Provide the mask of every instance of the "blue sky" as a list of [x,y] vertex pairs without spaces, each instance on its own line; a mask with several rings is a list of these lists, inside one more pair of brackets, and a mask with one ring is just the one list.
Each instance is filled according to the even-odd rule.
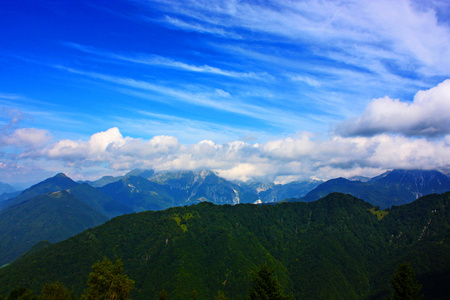
[[39,181],[62,170],[75,179],[93,179],[106,174],[121,174],[137,166],[165,170],[209,168],[228,178],[245,180],[262,177],[282,182],[314,176],[325,179],[338,176],[371,175],[393,168],[435,168],[445,171],[449,170],[450,92],[450,6],[446,1],[211,1],[207,0],[177,1],[125,0],[33,1],[8,0],[0,2],[0,104],[1,110],[0,181],[21,184]]

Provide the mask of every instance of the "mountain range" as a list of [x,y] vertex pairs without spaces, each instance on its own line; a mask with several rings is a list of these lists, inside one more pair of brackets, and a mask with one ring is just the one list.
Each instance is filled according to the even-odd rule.
[[125,273],[136,282],[132,299],[155,299],[164,288],[169,299],[190,299],[194,291],[198,299],[213,299],[221,290],[229,299],[247,299],[253,273],[262,264],[268,264],[276,270],[276,275],[286,294],[291,294],[297,299],[381,299],[390,294],[389,281],[398,264],[407,261],[412,265],[423,288],[425,299],[446,299],[450,293],[450,192],[440,195],[434,194],[423,197],[409,204],[383,211],[362,200],[349,195],[334,193],[313,202],[285,202],[275,205],[215,205],[209,202],[157,211],[149,211],[119,216],[101,225],[87,230],[71,238],[52,245],[45,244],[25,254],[10,265],[0,269],[0,294],[6,295],[13,289],[20,286],[39,292],[44,283],[58,280],[74,290],[79,296],[86,287],[86,279],[92,264],[106,257],[112,260],[122,259]]
[[[11,262],[37,242],[44,240],[55,242],[76,234],[87,228],[101,224],[107,220],[120,215],[151,210],[163,210],[171,207],[191,205],[207,201],[216,204],[268,203],[283,201],[296,202],[300,201],[307,202],[314,201],[334,192],[346,193],[362,199],[382,209],[411,202],[423,195],[450,191],[450,179],[445,175],[437,171],[394,170],[373,178],[360,180],[339,178],[327,181],[311,180],[281,184],[254,182],[231,182],[208,170],[197,171],[155,172],[151,170],[134,170],[121,177],[103,177],[97,181],[87,182],[75,182],[62,173],[47,179],[17,194],[2,194],[14,196],[0,201],[0,265]],[[43,230],[33,238],[26,235],[13,235],[17,232],[27,232],[32,224],[61,232],[57,236],[49,230]],[[48,209],[47,203],[52,203],[56,211],[77,212],[78,216],[71,218],[67,216],[61,219],[59,224],[56,228],[54,211]],[[61,197],[55,199],[55,192],[62,192]],[[79,220],[76,226],[71,223],[75,219]],[[96,214],[90,219],[84,216]]]
[[356,197],[361,198],[370,203],[383,209],[396,205],[400,205],[412,202],[422,196],[434,193],[442,193],[450,190],[450,178],[444,174],[440,172],[432,170],[393,170],[380,175],[365,181],[350,180],[342,178],[332,179],[321,184],[301,198],[300,201],[314,201],[323,197],[333,192],[338,192],[352,195]]

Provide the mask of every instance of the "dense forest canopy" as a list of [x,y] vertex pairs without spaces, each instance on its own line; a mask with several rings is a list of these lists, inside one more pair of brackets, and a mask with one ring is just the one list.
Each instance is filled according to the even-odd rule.
[[106,257],[112,260],[122,259],[125,274],[136,282],[132,297],[136,299],[156,298],[164,288],[168,299],[188,299],[195,289],[198,299],[212,299],[220,291],[231,299],[247,299],[254,273],[261,264],[266,263],[275,269],[277,278],[286,295],[292,294],[296,299],[375,299],[391,294],[389,281],[398,264],[407,260],[415,268],[426,299],[444,299],[449,292],[446,282],[450,277],[449,209],[450,193],[429,195],[409,204],[382,211],[363,201],[348,195],[334,193],[315,202],[282,203],[275,205],[216,205],[206,202],[191,206],[172,208],[163,211],[135,213],[114,218],[102,225],[85,231],[72,238],[26,255],[0,271],[0,293],[5,295],[18,286],[25,286],[38,293],[44,283],[59,280],[80,295],[86,287],[86,277],[94,263]]

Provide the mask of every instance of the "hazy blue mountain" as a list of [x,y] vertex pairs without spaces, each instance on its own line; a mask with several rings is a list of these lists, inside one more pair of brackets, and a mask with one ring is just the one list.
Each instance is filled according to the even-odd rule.
[[0,182],[0,195],[6,193],[12,193],[16,191],[16,189],[10,185],[5,183]]
[[117,201],[127,206],[132,209],[132,211],[137,212],[149,210],[159,210],[168,208],[177,205],[173,197],[166,191],[166,187],[156,183],[139,176],[130,176],[122,179],[99,188],[102,192]]
[[[9,193],[4,193],[0,195],[0,202],[1,202],[17,197],[22,191],[17,191]],[[0,203],[0,211],[2,207],[1,205],[3,205]]]
[[79,185],[64,174],[60,173],[52,177],[47,179],[41,182],[34,185],[20,193],[17,197],[1,202],[0,203],[0,209],[10,205],[14,205],[18,204],[35,196],[44,194],[46,193],[59,191],[69,189],[77,185]]
[[7,207],[0,212],[0,266],[4,264],[12,261],[20,255],[28,250],[39,241],[46,240],[52,243],[60,241],[72,236],[86,229],[103,223],[108,220],[106,216],[104,216],[66,191],[55,192],[36,196],[29,199]]
[[390,207],[393,205],[400,205],[412,202],[422,196],[434,193],[441,193],[450,191],[450,178],[444,174],[437,171],[417,170],[393,170],[377,176],[366,182],[356,181],[352,181],[342,178],[332,179],[321,184],[314,189],[301,199],[301,201],[314,201],[323,197],[333,192],[338,192],[352,195],[365,200],[374,205],[384,208]]
[[116,182],[121,180],[122,179],[127,178],[131,176],[140,176],[146,179],[148,179],[154,175],[155,174],[154,170],[153,170],[134,169],[122,176],[104,176],[97,180],[93,181],[89,181],[79,182],[82,183],[86,183],[94,187],[102,187],[108,184]]
[[444,174],[440,172],[432,170],[394,170],[382,176],[373,178],[370,182],[380,186],[388,187],[397,191],[397,193],[402,193],[406,191],[417,199],[422,196],[433,193],[441,193],[450,190],[450,178]]
[[[128,206],[135,212],[147,210],[160,210],[175,206],[182,206],[207,201],[217,204],[232,204],[254,202],[258,199],[254,193],[248,193],[243,189],[235,184],[217,176],[211,171],[195,171],[163,172],[152,176],[152,172],[143,172],[140,170],[131,174],[140,174],[137,176],[125,176],[120,180],[100,188],[102,192],[116,200]],[[151,175],[150,180],[145,179],[143,175]]]
[[67,191],[78,199],[82,201],[87,204],[106,217],[111,218],[121,215],[126,214],[133,212],[131,208],[124,204],[115,200],[109,196],[105,194],[100,190],[91,186],[86,183],[82,183],[68,190]]
[[86,183],[94,187],[102,187],[108,184],[121,180],[124,177],[122,176],[117,177],[111,176],[104,176],[99,179],[94,181],[81,181],[78,183]]
[[152,177],[155,173],[155,171],[151,169],[134,169],[124,175],[124,177],[137,176],[144,177],[142,178],[148,179]]
[[291,198],[300,198],[306,195],[310,191],[317,187],[320,184],[324,182],[320,180],[314,180],[310,180],[300,181],[295,181],[285,184],[261,183],[251,183],[247,186],[251,187],[261,200],[263,203],[272,202],[276,202]]
[[227,204],[252,203],[258,200],[257,194],[247,189],[242,188],[238,185],[218,176],[214,172],[207,170],[200,171],[190,171],[164,172],[156,174],[150,178],[151,181],[156,182],[169,188],[169,192],[177,199],[183,199],[184,203],[180,203],[180,205],[198,203],[198,202],[207,201],[217,204]]
[[103,187],[108,184],[113,183],[132,176],[139,176],[164,186],[166,191],[172,198],[176,199],[174,206],[197,203],[203,201],[209,201],[218,204],[226,204],[251,203],[259,201],[264,202],[275,202],[283,200],[287,198],[298,198],[303,196],[323,181],[312,180],[297,182],[293,182],[286,184],[280,184],[253,182],[252,183],[232,182],[218,176],[212,171],[207,170],[193,171],[165,171],[156,173],[154,170],[135,169],[122,176],[116,177],[106,176],[96,181],[90,182],[86,182],[95,187]]

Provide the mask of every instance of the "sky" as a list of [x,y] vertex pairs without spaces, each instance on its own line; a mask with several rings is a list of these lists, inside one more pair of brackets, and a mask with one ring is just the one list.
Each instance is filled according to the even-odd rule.
[[45,0],[0,0],[0,181],[22,187],[62,172],[76,180],[93,180],[105,175],[121,175],[134,168],[163,170],[191,170],[210,169],[230,180],[268,180],[282,183],[313,178],[326,179],[361,175],[371,177],[391,169],[433,169],[450,172],[450,3],[444,0],[342,1],[187,0],[183,1],[149,0],[85,0],[67,1]]

